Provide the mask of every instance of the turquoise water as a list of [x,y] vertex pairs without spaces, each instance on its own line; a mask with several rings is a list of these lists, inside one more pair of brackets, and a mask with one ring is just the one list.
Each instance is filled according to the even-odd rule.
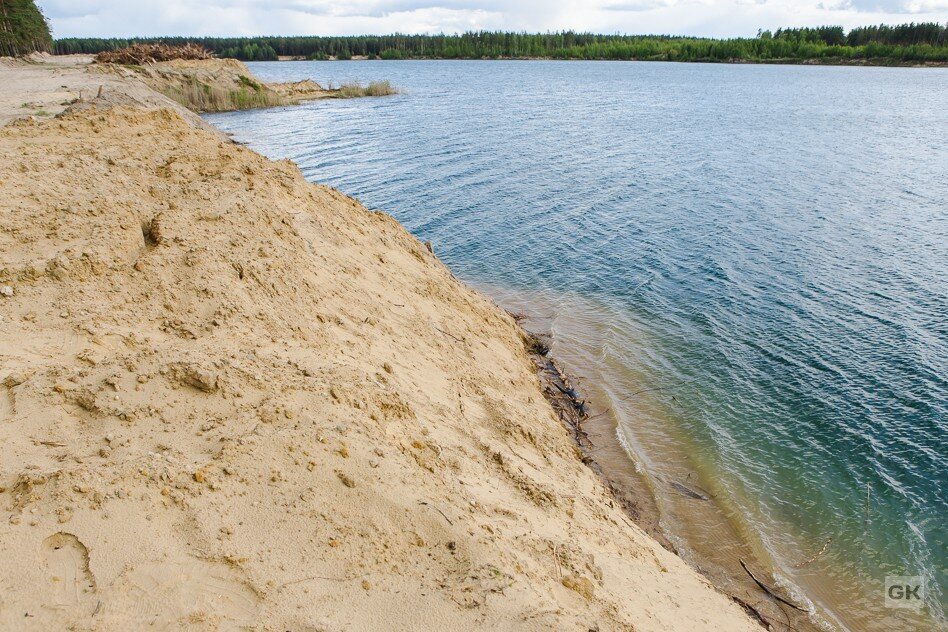
[[[439,256],[463,279],[515,291],[544,293],[553,324],[558,313],[588,324],[568,332],[594,351],[588,361],[601,363],[614,406],[636,407],[625,395],[652,386],[651,400],[700,464],[700,474],[747,523],[791,581],[812,582],[840,622],[852,628],[884,629],[945,626],[948,415],[948,70],[916,69],[586,62],[301,62],[251,64],[264,80],[391,80],[405,92],[388,98],[316,102],[296,107],[208,116],[209,121],[268,156],[293,158],[310,180],[327,183],[392,214],[421,239],[431,239]],[[883,606],[882,581],[886,575],[926,575],[928,606],[915,620]],[[791,567],[832,539],[824,554],[800,578]],[[638,446],[648,453],[646,432]]]

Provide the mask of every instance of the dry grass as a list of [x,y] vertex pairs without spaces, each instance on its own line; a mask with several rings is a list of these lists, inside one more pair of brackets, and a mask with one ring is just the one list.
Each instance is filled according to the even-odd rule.
[[244,82],[233,88],[227,88],[206,83],[192,76],[185,82],[163,86],[160,89],[165,95],[192,110],[199,112],[213,112],[228,111],[283,105],[287,102],[276,93],[252,81],[256,85],[248,85]]
[[141,65],[145,63],[167,61],[178,59],[191,60],[209,59],[213,56],[211,52],[201,46],[194,44],[187,44],[179,46],[169,46],[161,44],[136,44],[119,50],[100,52],[95,58],[96,63],[109,63],[129,65]]
[[382,81],[373,81],[364,87],[360,82],[351,82],[342,84],[338,90],[334,92],[333,96],[340,98],[353,98],[375,96],[384,96],[396,94],[398,90],[387,80]]

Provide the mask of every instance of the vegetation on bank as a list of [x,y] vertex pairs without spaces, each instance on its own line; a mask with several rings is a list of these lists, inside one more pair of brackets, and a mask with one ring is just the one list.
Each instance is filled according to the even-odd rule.
[[948,24],[930,23],[912,23],[894,26],[882,25],[856,28],[847,32],[840,26],[782,29],[760,32],[757,37],[722,39],[664,36],[603,35],[568,31],[556,33],[535,34],[508,32],[471,32],[458,35],[409,35],[322,37],[186,38],[180,37],[119,39],[61,38],[55,42],[56,53],[94,53],[124,47],[136,42],[154,42],[176,45],[192,42],[202,45],[222,57],[232,57],[246,61],[275,60],[279,55],[317,59],[350,59],[355,56],[385,59],[467,59],[522,58],[693,61],[728,62],[811,61],[833,63],[903,63],[948,62]]
[[[178,83],[156,84],[155,89],[189,109],[200,113],[232,111],[265,107],[282,106],[296,104],[298,100],[285,95],[265,84],[260,83],[244,75],[238,75],[236,86],[221,85],[194,77]],[[387,81],[373,81],[366,85],[356,82],[342,84],[339,88],[323,89],[317,98],[353,98],[386,96],[396,94],[397,90]]]
[[35,52],[51,52],[53,48],[53,43],[48,24],[44,16],[33,0],[0,0],[0,56],[20,56]]
[[395,94],[398,92],[389,81],[372,81],[365,86],[358,82],[351,82],[342,84],[338,90],[332,95],[338,98],[353,98],[375,96],[386,96]]
[[[338,88],[323,88],[312,80],[268,84],[257,80],[242,62],[231,59],[214,59],[209,51],[197,45],[191,43],[179,46],[160,44],[135,44],[126,48],[98,53],[95,60],[103,72],[113,72],[120,66],[123,73],[136,72],[155,90],[195,112],[216,112],[295,104],[305,100],[327,98],[350,98],[391,95],[398,92],[389,81],[373,81],[364,86],[358,82],[345,83]],[[159,63],[182,59],[192,63],[172,64]]]
[[244,75],[239,75],[237,86],[220,85],[192,76],[181,82],[154,86],[158,91],[191,110],[199,113],[231,111],[285,105],[290,103],[278,94]]

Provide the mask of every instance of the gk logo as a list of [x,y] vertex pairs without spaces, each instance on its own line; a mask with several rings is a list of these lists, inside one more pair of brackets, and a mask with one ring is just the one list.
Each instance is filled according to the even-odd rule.
[[892,608],[900,608],[921,609],[924,603],[925,595],[925,578],[921,576],[886,576],[885,581],[885,606]]
[[893,585],[888,588],[888,597],[891,599],[903,599],[907,600],[916,599],[920,599],[919,591],[921,587],[920,585],[911,586],[911,585]]

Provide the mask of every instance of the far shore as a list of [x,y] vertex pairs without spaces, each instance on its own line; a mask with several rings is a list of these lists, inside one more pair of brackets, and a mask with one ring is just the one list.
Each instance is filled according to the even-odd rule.
[[925,62],[897,62],[890,60],[828,58],[824,59],[796,59],[792,58],[776,59],[691,60],[687,61],[663,59],[631,59],[627,60],[605,59],[564,59],[552,57],[494,57],[472,58],[449,58],[443,57],[409,58],[397,60],[386,60],[378,57],[354,56],[348,59],[339,59],[335,57],[324,59],[311,59],[305,56],[278,56],[277,62],[312,61],[483,61],[547,61],[580,62],[598,61],[605,62],[658,62],[682,64],[743,65],[783,65],[828,66],[879,67],[914,68],[948,68],[948,62],[935,61]]
[[[314,61],[327,62],[372,61],[376,62],[399,61],[417,62],[432,61],[508,61],[583,62],[596,61],[620,63],[627,62],[727,65],[780,65],[867,67],[880,68],[948,68],[948,62],[933,61],[927,62],[909,62],[899,63],[888,60],[810,59],[782,59],[760,60],[737,59],[721,61],[715,60],[703,60],[689,61],[654,59],[613,60],[609,59],[562,59],[550,57],[507,57],[485,58],[408,58],[400,60],[387,60],[376,57],[360,56],[353,56],[349,59],[339,59],[332,57],[325,59],[313,59],[303,56],[278,56],[278,60],[267,60],[271,62],[299,62]],[[49,55],[49,63],[62,64],[91,63],[94,56],[85,54]]]

